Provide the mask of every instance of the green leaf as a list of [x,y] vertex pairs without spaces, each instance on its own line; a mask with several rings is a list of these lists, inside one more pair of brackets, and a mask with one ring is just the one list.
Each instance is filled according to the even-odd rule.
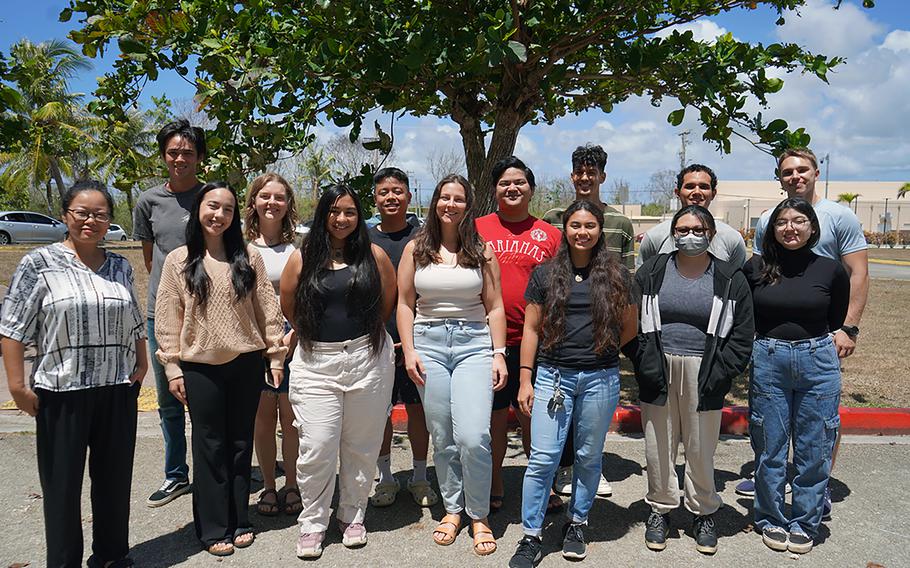
[[59,22],[67,22],[71,19],[72,15],[72,8],[64,8],[59,15]]
[[670,124],[674,126],[679,126],[682,122],[684,118],[685,114],[685,108],[681,108],[674,111],[669,114],[667,119]]
[[122,53],[126,55],[146,53],[146,45],[132,38],[132,36],[126,35],[120,37],[118,40],[118,45]]
[[774,132],[781,132],[787,129],[788,124],[785,120],[781,119],[776,119],[767,125],[767,130]]
[[771,78],[766,80],[765,84],[765,88],[768,93],[775,93],[779,91],[783,88],[784,84],[783,80],[779,78]]
[[519,42],[514,40],[510,40],[507,44],[509,49],[519,61],[523,62],[523,63],[527,61],[527,49],[525,45]]

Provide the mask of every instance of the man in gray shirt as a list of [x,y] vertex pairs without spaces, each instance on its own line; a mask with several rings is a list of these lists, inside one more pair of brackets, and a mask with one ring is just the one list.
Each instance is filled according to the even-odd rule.
[[190,491],[186,453],[185,422],[184,406],[169,392],[167,377],[155,354],[158,348],[155,336],[155,300],[164,261],[168,253],[185,244],[185,230],[193,203],[202,185],[197,176],[198,166],[206,154],[204,131],[198,127],[193,127],[185,120],[178,120],[164,126],[157,135],[158,150],[168,169],[168,182],[148,190],[139,197],[134,212],[134,238],[142,242],[145,266],[150,275],[148,285],[147,308],[149,348],[156,383],[159,411],[164,440],[165,458],[165,482],[146,500],[149,507],[161,506]]
[[[680,207],[691,205],[698,205],[708,208],[717,193],[717,177],[711,168],[700,164],[691,164],[677,174],[677,186],[674,191],[680,201]],[[722,221],[715,219],[717,231],[708,250],[716,258],[730,262],[737,266],[743,266],[746,260],[746,249],[744,239],[738,231]],[[636,266],[640,266],[651,257],[661,253],[668,253],[675,250],[675,242],[670,233],[671,220],[667,220],[647,231],[640,245]]]

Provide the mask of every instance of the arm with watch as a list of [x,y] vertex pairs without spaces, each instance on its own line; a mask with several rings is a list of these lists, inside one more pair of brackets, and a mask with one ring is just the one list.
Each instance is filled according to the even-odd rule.
[[[844,262],[834,276],[830,289],[831,298],[828,316],[828,326],[832,333],[835,346],[839,358],[845,358],[853,353],[860,329],[857,324],[865,304],[867,287],[860,287],[861,294],[857,294],[854,285],[854,278],[857,274],[850,271],[846,261],[851,255],[844,257]],[[865,251],[861,252],[865,255]]]
[[504,306],[502,298],[500,272],[498,261],[490,245],[485,244],[485,256],[487,260],[483,267],[483,288],[481,294],[486,313],[492,341],[493,354],[492,369],[492,382],[494,391],[500,390],[506,386],[508,378],[508,373],[505,359],[506,331],[507,327]]
[[849,277],[849,303],[843,324],[839,329],[835,328],[834,341],[840,358],[848,357],[854,352],[859,332],[859,324],[867,301],[869,284],[868,267],[868,255],[866,250],[861,250],[842,256],[841,261]]

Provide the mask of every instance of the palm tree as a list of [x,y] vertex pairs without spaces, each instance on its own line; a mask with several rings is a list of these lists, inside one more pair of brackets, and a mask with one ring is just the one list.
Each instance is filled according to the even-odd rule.
[[90,62],[66,41],[55,40],[34,44],[26,39],[11,46],[8,78],[15,86],[19,94],[10,110],[23,124],[21,140],[17,146],[0,155],[0,168],[4,168],[0,180],[0,186],[40,188],[43,184],[49,212],[52,208],[53,195],[51,181],[55,184],[60,198],[65,192],[64,175],[72,176],[73,164],[69,157],[91,141],[85,114],[80,105],[82,94],[69,92],[69,80],[77,73],[91,68]]
[[898,189],[897,198],[901,198],[905,197],[908,192],[910,192],[910,182],[906,183],[904,183],[902,187]]

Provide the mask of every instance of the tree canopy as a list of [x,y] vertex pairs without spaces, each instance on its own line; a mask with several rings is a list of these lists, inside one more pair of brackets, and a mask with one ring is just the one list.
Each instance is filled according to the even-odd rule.
[[[116,44],[122,55],[113,72],[100,80],[94,110],[114,118],[135,102],[144,84],[163,70],[174,70],[195,85],[198,104],[217,122],[210,141],[209,166],[231,177],[267,166],[283,153],[300,151],[312,140],[311,127],[325,118],[340,127],[351,127],[351,140],[359,138],[365,114],[374,109],[451,118],[459,127],[469,178],[478,189],[481,208],[493,205],[489,172],[494,162],[513,152],[520,128],[529,123],[552,123],[564,115],[598,107],[606,112],[633,96],[644,96],[656,105],[671,96],[682,105],[668,113],[668,122],[678,126],[691,111],[704,126],[703,138],[729,153],[732,136],[742,136],[767,152],[786,145],[806,145],[810,139],[805,130],[745,109],[750,100],[766,108],[768,95],[783,88],[782,72],[802,71],[825,81],[828,70],[842,62],[842,58],[811,53],[794,43],[748,43],[726,34],[711,42],[698,41],[690,31],[681,32],[673,27],[732,10],[754,10],[764,5],[782,14],[805,4],[807,0],[484,0],[441,2],[414,0],[72,0],[60,18],[67,21],[76,13],[83,27],[70,35],[91,58]],[[369,149],[390,150],[395,128],[378,125]]]

